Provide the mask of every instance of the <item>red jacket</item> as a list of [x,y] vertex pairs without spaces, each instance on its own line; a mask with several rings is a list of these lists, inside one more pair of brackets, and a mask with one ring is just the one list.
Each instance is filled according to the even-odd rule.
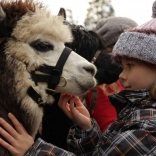
[[[104,94],[103,90],[99,87],[97,87],[97,99],[96,104],[93,110],[91,111],[90,112],[91,117],[95,119],[99,125],[100,128],[103,133],[111,123],[117,118],[117,114],[115,109],[110,102],[107,95]],[[87,109],[90,106],[92,97],[92,90],[89,90],[87,95],[86,96]],[[117,82],[120,89],[121,90],[125,89],[124,88],[119,81]],[[111,85],[107,85],[107,91],[109,91],[109,93],[113,92],[109,86]]]

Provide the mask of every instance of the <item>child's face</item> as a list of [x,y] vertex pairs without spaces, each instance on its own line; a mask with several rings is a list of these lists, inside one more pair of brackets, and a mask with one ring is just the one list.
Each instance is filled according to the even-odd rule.
[[123,69],[122,73],[119,76],[119,77],[123,82],[125,88],[128,89],[136,90],[145,89],[149,89],[156,81],[156,69],[150,67],[144,64],[138,63],[135,61],[123,59],[122,58],[121,62]]

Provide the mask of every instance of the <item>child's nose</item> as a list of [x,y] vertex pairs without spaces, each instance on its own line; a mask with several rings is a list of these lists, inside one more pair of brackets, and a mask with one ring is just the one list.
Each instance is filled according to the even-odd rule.
[[122,82],[123,81],[126,80],[126,76],[124,72],[124,70],[120,73],[119,78]]

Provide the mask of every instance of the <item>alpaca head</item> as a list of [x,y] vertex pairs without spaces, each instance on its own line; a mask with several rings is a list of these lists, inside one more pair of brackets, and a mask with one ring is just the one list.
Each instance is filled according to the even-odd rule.
[[[49,76],[49,74],[37,69],[44,66],[55,67],[65,47],[64,42],[72,42],[72,37],[69,26],[63,24],[64,19],[60,16],[55,16],[53,15],[38,3],[34,4],[32,0],[18,0],[11,2],[8,0],[0,2],[1,7],[0,10],[0,23],[1,27],[0,36],[0,59],[2,64],[0,68],[1,80],[0,92],[10,97],[16,97],[17,103],[22,101],[22,103],[30,103],[33,101],[27,93],[28,88],[31,86],[36,93],[40,95],[44,103],[53,103],[53,97],[47,93],[46,89],[48,88],[48,83],[38,79],[36,83],[31,74],[35,72],[35,75]],[[80,95],[86,92],[90,88],[94,87],[96,83],[94,78],[96,71],[95,66],[90,63],[83,58],[72,51],[67,58],[62,69],[59,81],[54,90],[54,92],[63,92],[76,95]],[[9,93],[4,91],[4,85],[8,91],[9,89]],[[48,81],[52,81],[53,77]]]

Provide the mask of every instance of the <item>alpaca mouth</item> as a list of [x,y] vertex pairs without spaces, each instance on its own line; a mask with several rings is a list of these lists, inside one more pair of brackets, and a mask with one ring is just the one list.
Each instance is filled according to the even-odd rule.
[[76,78],[75,80],[77,84],[78,84],[80,89],[81,89],[82,92],[87,92],[88,90],[89,89],[95,86],[92,84],[93,85],[89,84],[91,85],[87,84],[89,85],[84,85],[80,83]]
[[84,86],[79,83],[78,84],[83,92],[86,92],[89,88],[84,87]]

